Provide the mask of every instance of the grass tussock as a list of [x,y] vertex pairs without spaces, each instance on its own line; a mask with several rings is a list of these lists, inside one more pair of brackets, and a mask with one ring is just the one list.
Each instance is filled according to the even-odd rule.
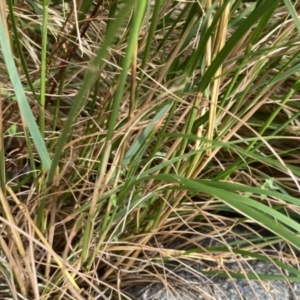
[[[202,285],[190,285],[176,271],[185,270],[201,282],[215,276],[246,279],[299,281],[297,252],[300,248],[299,236],[299,121],[299,41],[300,25],[297,15],[299,8],[297,1],[185,1],[84,1],[80,2],[60,1],[25,1],[1,3],[0,42],[1,49],[0,66],[1,97],[0,106],[0,149],[1,255],[0,270],[10,298],[18,299],[134,299],[133,282],[147,296],[149,284],[162,283],[167,291],[209,297]],[[271,262],[278,268],[279,275],[257,274],[247,262],[255,259]],[[236,261],[240,267],[237,272],[230,267]]]

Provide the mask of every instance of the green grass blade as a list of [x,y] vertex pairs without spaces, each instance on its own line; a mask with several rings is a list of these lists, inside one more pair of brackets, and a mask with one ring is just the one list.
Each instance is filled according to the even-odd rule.
[[[168,174],[154,175],[153,179],[181,184],[179,189],[184,189],[197,192],[204,193],[214,196],[223,201],[235,210],[248,217],[282,238],[290,243],[298,249],[300,249],[300,241],[297,235],[286,227],[283,224],[285,224],[292,227],[295,223],[288,219],[283,215],[277,211],[247,197],[220,189],[216,188],[212,188],[199,182],[199,181],[192,180],[177,176]],[[276,218],[281,220],[282,224],[275,222]],[[296,228],[300,229],[298,224]],[[300,233],[299,229],[296,233]]]
[[87,93],[92,86],[95,78],[98,74],[98,70],[101,66],[110,46],[113,42],[116,37],[116,34],[118,30],[124,23],[132,7],[134,0],[128,1],[126,5],[122,8],[122,12],[117,16],[113,26],[109,28],[105,35],[105,40],[104,38],[103,44],[98,51],[95,59],[91,62],[89,66],[84,80],[79,91],[74,100],[74,104],[73,104],[66,121],[60,138],[57,144],[50,171],[47,180],[48,183],[52,183],[56,168],[58,166],[59,160],[62,154],[63,147],[66,142],[76,115],[80,107],[81,107],[85,100]]
[[292,3],[291,0],[284,0],[284,2],[293,19],[293,20],[298,31],[298,35],[300,35],[300,25],[299,16]]
[[32,137],[34,143],[38,152],[42,162],[47,170],[49,170],[51,165],[51,160],[44,142],[39,130],[32,112],[23,89],[16,67],[14,61],[11,51],[9,43],[6,38],[2,19],[0,18],[0,44],[11,82],[13,86],[23,121],[27,125]]
[[232,35],[227,41],[224,47],[219,53],[203,76],[198,87],[198,91],[204,92],[208,85],[211,81],[215,74],[218,68],[219,68],[233,48],[242,38],[259,20],[263,16],[270,10],[274,9],[278,4],[280,0],[267,0],[262,3],[259,8],[256,8],[249,16]]
[[[136,154],[143,145],[145,144],[151,133],[155,128],[157,123],[162,120],[162,119],[167,112],[170,108],[171,104],[164,105],[161,109],[153,119],[151,123],[145,128],[141,134],[135,141],[128,150],[125,156],[124,157],[122,164],[123,167],[126,167],[131,160]],[[145,148],[144,151],[146,150]]]
[[[122,99],[125,85],[134,49],[138,41],[138,37],[141,25],[143,20],[147,5],[147,1],[143,1],[139,3],[135,2],[135,10],[133,16],[130,35],[128,41],[126,52],[125,56],[122,62],[122,71],[119,79],[118,86],[115,96],[113,101],[111,114],[109,118],[108,124],[108,128],[105,146],[103,152],[101,160],[101,170],[106,169],[106,165],[108,161],[104,158],[107,157],[107,153],[111,151],[111,141],[114,134],[115,127],[117,120]],[[111,213],[110,208],[115,205],[111,202],[108,204],[108,208],[105,214],[102,226],[102,230],[103,234],[97,246],[100,247],[113,221],[113,217],[117,211]],[[84,253],[82,256],[84,262],[88,257]],[[89,259],[88,265],[90,265],[93,259]],[[89,212],[93,215],[94,212]]]

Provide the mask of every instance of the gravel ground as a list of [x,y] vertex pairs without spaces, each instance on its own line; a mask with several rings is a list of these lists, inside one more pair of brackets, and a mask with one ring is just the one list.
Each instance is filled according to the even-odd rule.
[[[300,282],[289,282],[281,280],[268,281],[226,278],[215,275],[215,276],[206,277],[201,271],[210,267],[215,268],[217,263],[209,262],[201,262],[195,263],[191,261],[180,263],[177,262],[177,266],[166,266],[158,271],[166,284],[156,283],[149,284],[145,286],[135,286],[129,291],[133,300],[192,300],[196,299],[207,300],[221,300],[225,299],[234,300],[250,300],[254,299],[261,300],[300,300]],[[224,262],[222,271],[227,270],[234,273],[243,273],[293,276],[296,277],[296,274],[287,273],[287,271],[283,270],[268,262],[259,260],[249,260],[251,261],[240,260],[237,262],[233,260],[230,262]],[[279,256],[283,257],[285,252],[288,257],[290,252],[289,250],[282,252],[283,249],[282,244],[269,248],[264,248],[264,252],[270,254],[273,258]],[[299,266],[294,265],[299,260],[300,254],[293,251],[293,263],[291,263],[295,269],[299,270]],[[205,241],[204,245],[216,245],[218,242]]]
[[[256,280],[234,279],[225,279],[216,276],[212,278],[193,276],[188,272],[181,271],[177,273],[185,282],[185,286],[181,287],[176,284],[172,284],[172,282],[168,282],[168,288],[161,284],[152,284],[142,289],[136,287],[131,291],[135,298],[133,299],[146,300],[177,300],[212,299],[221,300],[225,299],[234,300],[238,300],[242,299],[249,300],[255,299],[262,300],[289,300],[300,299],[300,282],[296,283],[288,283],[281,281],[267,281],[263,282]],[[271,264],[259,261],[251,261],[250,265],[257,273],[261,273],[273,275],[280,275],[278,269]]]

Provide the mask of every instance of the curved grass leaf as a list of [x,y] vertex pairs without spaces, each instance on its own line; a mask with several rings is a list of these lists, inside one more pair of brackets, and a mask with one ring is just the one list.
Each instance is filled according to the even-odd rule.
[[[298,249],[300,249],[300,241],[297,235],[292,231],[288,229],[285,225],[291,227],[295,226],[296,232],[300,234],[300,225],[297,224],[291,219],[271,208],[250,198],[218,188],[203,184],[202,182],[185,178],[170,174],[153,175],[151,178],[156,180],[170,182],[179,184],[178,189],[208,194],[217,198],[225,203],[236,211],[253,220],[275,234],[288,242]],[[283,224],[277,223],[279,219]],[[261,189],[262,193],[265,190]]]

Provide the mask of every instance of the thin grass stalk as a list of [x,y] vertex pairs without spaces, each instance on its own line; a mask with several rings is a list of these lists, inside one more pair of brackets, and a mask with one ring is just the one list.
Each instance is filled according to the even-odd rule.
[[[137,70],[138,48],[138,44],[137,42],[133,50],[133,52],[131,70],[131,76],[130,97],[128,119],[129,121],[133,120],[135,111],[137,106],[138,85],[137,82]],[[120,169],[123,164],[123,160],[125,155],[126,150],[128,146],[127,145],[131,137],[131,133],[128,133],[125,137],[122,143],[120,151],[120,156],[118,159],[118,172],[120,175]],[[136,8],[135,6],[134,14],[136,14]],[[116,176],[116,181],[118,181],[118,176]]]
[[[154,57],[160,52],[162,47],[164,47],[170,36],[174,31],[176,27],[176,23],[177,25],[182,19],[188,10],[191,4],[188,3],[188,4],[184,6],[184,7],[178,16],[172,24],[171,23],[170,30],[169,28],[167,32],[165,28],[166,26],[164,25],[168,22],[167,21],[168,16],[161,16],[162,11],[164,11],[163,8],[158,17],[158,19],[162,18],[162,25],[160,25],[164,28],[163,33],[163,37],[156,50],[154,53],[153,57]],[[168,5],[167,3],[166,6]]]
[[[259,134],[262,135],[266,129],[270,126],[272,122],[278,114],[282,108],[279,104],[264,124],[262,128],[260,129]],[[220,174],[216,178],[216,179],[220,179],[220,177],[224,177],[225,174],[227,174],[226,176],[230,175],[237,167],[242,161],[243,160],[239,159],[229,168]],[[257,150],[262,144],[262,142],[257,143],[259,142],[252,141],[248,146],[246,150],[246,151],[253,150]],[[287,94],[282,101],[282,105],[284,105],[290,98],[295,92],[296,91],[292,88]],[[291,120],[288,120],[288,121],[272,133],[272,134],[276,135],[280,130],[284,129],[287,124],[291,122]],[[299,82],[299,78],[297,82],[298,84]]]
[[[172,54],[167,61],[166,65],[157,82],[158,83],[160,83],[165,77],[171,66],[178,54],[181,49],[182,46],[188,37],[190,32],[195,25],[199,19],[199,15],[197,15],[191,18],[185,30],[182,34],[181,37],[172,53]],[[190,132],[192,127],[192,123],[194,119],[193,116],[195,116],[195,110],[192,110],[191,114],[192,116],[189,120],[187,124],[187,129],[186,127],[185,132],[189,133]],[[181,146],[179,150],[179,155],[185,149],[186,145],[188,142],[188,140],[184,140],[181,142]],[[153,90],[148,97],[146,101],[146,103],[151,100],[155,92],[155,88]],[[173,154],[177,156],[177,151]]]
[[23,127],[24,132],[28,151],[29,158],[30,168],[33,172],[32,173],[34,184],[36,189],[38,190],[39,186],[38,179],[38,175],[36,171],[37,170],[35,161],[34,157],[34,153],[32,145],[29,131],[27,127]]
[[[263,29],[265,27],[261,26],[256,30],[252,38],[252,41],[254,41],[258,38],[259,34]],[[223,50],[229,45],[230,47],[230,45],[229,41],[228,41],[214,61],[213,63],[214,65],[217,58],[218,60],[218,57],[222,58],[221,54],[223,54]],[[248,25],[248,23],[248,19],[244,22],[247,24],[247,26],[243,27],[239,27],[242,28],[243,28],[243,31],[248,26],[253,22],[255,22],[254,20],[252,21],[252,18],[251,18]],[[230,39],[233,39],[238,32],[238,37],[242,37],[242,36],[238,29],[232,36]],[[276,6],[274,6],[270,8],[274,9],[269,11],[273,11],[274,10]],[[198,176],[197,172],[196,174],[195,172],[193,176]],[[253,19],[258,16],[254,15],[253,14]],[[228,48],[226,52],[229,53],[230,50]],[[266,17],[262,20],[265,22],[266,21]],[[240,105],[236,104],[236,108],[237,107]],[[264,64],[261,64],[261,69],[263,65]],[[246,90],[244,93],[245,96],[246,92]],[[240,98],[240,102],[241,100],[243,98]],[[208,156],[211,157],[212,157],[212,155]],[[250,16],[248,18],[250,18],[251,14]],[[227,123],[226,121],[225,124]],[[249,47],[248,49],[250,49]],[[253,76],[252,78],[254,78]],[[205,75],[204,76],[205,78]],[[206,166],[206,163],[205,164]]]
[[[207,20],[203,22],[208,29],[201,40],[197,49],[191,56],[190,62],[186,64],[188,67],[186,72],[188,77],[191,77],[193,72],[194,72],[195,64],[198,63],[199,59],[207,48],[204,46],[209,45],[210,37],[214,28],[217,24],[218,20],[221,16],[225,8],[228,1],[226,1],[221,7],[216,14],[213,19],[210,27],[206,25],[210,23],[209,18],[210,14],[208,14],[207,18],[206,16]],[[193,126],[197,116],[197,107],[201,108],[200,113],[203,112],[203,107],[201,110],[202,105],[206,105],[202,100],[203,93],[202,95],[201,91],[196,98],[194,105],[195,109],[192,109],[185,129],[184,128],[184,132],[188,134],[191,133]],[[188,143],[188,139],[184,139],[180,144],[180,150],[173,153],[173,158],[177,155],[181,156],[184,152]],[[211,50],[209,50],[207,56],[208,61],[206,61],[206,65],[210,61],[209,57]],[[212,10],[211,4],[209,8],[211,14]],[[179,164],[175,167],[179,169]],[[179,141],[175,142],[178,143]]]
[[2,272],[2,274],[4,273],[11,291],[12,295],[14,298],[12,299],[17,299],[15,282],[13,281],[16,281],[17,285],[20,289],[21,293],[26,296],[27,295],[27,291],[21,272],[19,271],[11,250],[8,246],[1,234],[0,239],[0,241],[1,249],[7,258],[10,267],[7,270],[6,266],[2,265],[2,263],[0,263],[0,268]]
[[118,1],[113,1],[113,2],[110,7],[109,10],[108,18],[107,23],[107,30],[112,26],[114,26],[114,20],[116,16],[117,7],[118,3]]
[[[220,130],[219,137],[221,138],[228,132],[229,128],[232,128],[238,121],[239,123],[239,115],[243,115],[248,110],[248,106],[243,109],[246,111],[242,111],[238,114],[239,111],[243,105],[247,96],[249,97],[249,92],[251,88],[251,84],[253,84],[255,80],[262,70],[267,60],[267,59],[256,62],[256,63],[248,73],[248,79],[246,88],[243,91],[238,97],[238,98],[237,102],[236,100],[233,106],[228,106],[227,110],[227,112],[230,108],[230,114],[227,113],[227,114],[222,121],[226,125],[222,128]],[[258,101],[262,97],[263,93],[264,92],[260,92],[251,102],[252,102],[250,106],[250,107]],[[266,91],[266,89],[263,90]]]
[[[40,94],[39,117],[39,127],[41,136],[45,141],[45,114],[46,92],[46,88],[47,76],[46,72],[47,66],[47,56],[48,34],[48,0],[43,0],[43,12],[42,35],[42,41],[41,64],[41,68],[40,79],[41,77],[40,86]],[[38,226],[42,232],[45,232],[47,225],[45,213],[45,209],[46,199],[44,196],[40,203],[38,210],[38,217],[37,222]],[[42,162],[40,167],[41,171],[41,176],[39,180],[39,184],[38,191],[40,192],[44,191],[46,185],[45,182],[45,176],[44,172],[45,168]]]
[[[286,96],[282,99],[281,103],[282,104],[277,106],[270,116],[266,121],[261,129],[260,128],[259,134],[263,134],[267,128],[271,125],[272,121],[274,120],[281,110],[282,108],[287,102],[290,98],[296,91],[299,85],[300,81],[300,79],[298,78],[289,92],[287,92]],[[273,77],[270,83],[271,84],[273,84],[271,83],[277,79],[275,78],[279,76],[281,72],[274,77]],[[297,57],[295,54],[295,56],[291,58],[291,59],[287,65],[288,65]],[[248,149],[252,148],[254,146],[253,143],[252,143],[250,148]]]
[[[82,262],[85,263],[89,257],[88,268],[92,262],[91,258],[88,254],[89,245],[93,230],[92,220],[96,212],[97,205],[97,201],[99,198],[99,193],[102,188],[102,184],[104,175],[106,169],[111,147],[111,140],[113,135],[116,122],[121,101],[130,61],[132,55],[133,47],[132,43],[135,41],[133,40],[128,44],[128,48],[124,59],[122,72],[121,74],[120,83],[118,87],[117,93],[115,97],[112,111],[108,126],[108,131],[107,133],[105,145],[101,159],[100,172],[99,178],[97,180],[91,203],[90,210],[90,216],[87,222],[87,229],[84,234],[83,241]],[[120,21],[125,21],[126,12],[123,8],[121,15],[117,20],[122,24]],[[139,26],[133,30],[131,37],[137,35],[140,25],[138,22],[136,25]],[[108,215],[107,213],[104,222],[103,228],[107,228]],[[110,41],[112,32],[107,32],[106,40]],[[141,6],[138,14],[139,18],[141,15],[143,6]],[[131,7],[130,4],[126,6],[128,12]],[[115,32],[116,28],[110,27],[109,29]],[[105,239],[105,235],[103,234],[103,235]]]
[[[282,109],[282,108],[287,102],[290,98],[295,92],[296,90],[293,88],[291,88],[291,90],[287,92],[286,96],[284,97],[280,103],[280,104],[277,105],[276,109],[272,112],[270,116],[266,121],[263,126],[259,131],[259,134],[262,135],[265,131],[271,124],[272,122],[276,117]],[[300,82],[300,81],[299,77],[294,86],[295,87],[299,86]],[[248,147],[248,149],[252,149],[255,143],[253,141]]]
[[[16,225],[14,221],[13,223],[10,217],[6,219],[11,222],[12,225],[12,229],[16,232],[15,236],[13,233],[15,244],[16,242],[16,249],[14,247],[13,249],[13,253],[15,257],[18,257],[17,252],[16,250],[17,248],[22,258],[22,265],[24,262],[25,268],[25,272],[30,275],[26,279],[24,284],[26,285],[27,292],[28,294],[28,289],[29,283],[30,281],[34,296],[37,299],[39,299],[39,291],[37,287],[37,277],[32,275],[36,272],[31,268],[35,268],[35,264],[33,263],[33,259],[30,263],[30,259],[32,259],[32,255],[30,258],[27,254],[23,245],[22,241],[20,237],[20,233],[19,231],[15,229]],[[15,202],[16,205],[21,209],[22,209],[22,204],[11,189],[11,188],[7,187],[8,192]]]
[[[47,248],[52,250],[51,246],[50,245],[47,241],[44,236],[33,221],[30,216],[30,214],[25,206],[22,206],[11,189],[12,188],[7,187],[7,189],[9,193],[18,204],[19,205],[30,224],[34,231],[37,235],[41,241]],[[72,285],[75,289],[75,290],[79,291],[80,290],[76,282],[75,282],[73,277],[65,267],[64,263],[61,260],[58,256],[59,255],[53,255],[53,250],[52,253],[54,259],[59,267],[62,271],[65,276],[65,277]],[[1,193],[0,191],[0,195],[1,197]],[[14,224],[13,221],[12,224]],[[24,252],[26,255],[25,251]]]
[[6,173],[5,154],[4,140],[3,123],[3,119],[2,102],[3,104],[1,93],[1,84],[0,87],[0,178],[1,190],[4,191],[4,195],[6,195]]
[[[213,53],[212,46],[212,36],[209,36],[209,37],[205,46],[205,69],[206,71],[211,64],[212,58],[212,51]],[[206,26],[206,32],[210,26],[212,22],[212,18],[211,14],[209,14]],[[208,11],[212,9],[212,2],[211,0],[207,0],[206,3],[206,10]]]
[[[53,124],[52,128],[54,132],[55,131],[57,127],[59,122],[61,122],[60,120],[59,113],[61,105],[61,100],[59,96],[55,101],[54,116],[53,120]],[[62,94],[63,88],[65,82],[66,76],[66,69],[64,69],[59,79],[58,91],[57,94],[60,95]],[[51,144],[50,142],[50,149],[54,149],[52,148],[56,145],[55,141]]]
[[49,183],[53,182],[54,176],[61,156],[63,152],[63,148],[68,136],[70,132],[70,129],[75,119],[77,112],[84,102],[86,97],[87,93],[92,86],[95,78],[97,74],[103,63],[103,59],[106,55],[109,47],[113,42],[115,38],[115,33],[122,25],[125,21],[127,15],[132,5],[133,0],[126,3],[128,4],[123,8],[122,12],[115,21],[115,27],[110,27],[107,32],[104,39],[103,44],[99,49],[97,53],[96,58],[90,63],[84,80],[79,91],[74,100],[74,103],[70,111],[57,145],[50,171],[47,180],[48,184]]
[[[197,136],[200,138],[195,141],[195,145],[194,148],[197,149],[202,150],[195,156],[190,158],[190,163],[188,164],[183,164],[180,173],[186,177],[190,177],[192,172],[196,167],[202,160],[204,155],[203,150],[204,149],[202,148],[206,148],[208,152],[211,151],[212,142],[208,142],[206,143],[208,144],[203,146],[203,139],[202,141],[203,134],[203,125],[201,125],[197,130]],[[199,99],[200,115],[199,114],[200,117],[204,115],[206,109],[206,105],[201,103],[205,103],[202,98],[204,97],[202,93],[198,93],[198,95],[197,99]]]
[[[19,58],[20,58],[22,69],[26,77],[27,83],[34,97],[34,99],[38,100],[38,98],[35,92],[35,89],[30,76],[29,73],[25,57],[22,49],[21,42],[20,42],[18,30],[15,18],[13,2],[12,0],[9,0],[5,2],[8,4],[9,12],[9,18],[12,26],[11,26],[13,33],[14,37],[15,37],[13,41],[16,47],[17,53]],[[8,32],[7,30],[7,34],[9,34]]]
[[[168,102],[164,103],[162,108],[158,111],[156,115],[151,122],[137,138],[130,148],[126,154],[125,159],[123,162],[123,166],[128,165],[124,162],[131,161],[130,165],[129,170],[126,175],[126,181],[130,179],[138,170],[141,161],[146,151],[149,147],[155,134],[161,125],[162,121],[166,118],[166,114],[170,115],[169,111],[172,103]],[[143,172],[149,168],[151,160],[150,158],[149,161],[143,169]],[[147,182],[147,184],[145,187],[146,190],[151,187],[151,183]],[[118,201],[117,204],[122,205],[122,201]]]
[[[261,136],[264,132],[272,122],[281,110],[281,106],[277,106],[275,110],[264,124],[259,133]],[[225,174],[227,174],[226,176],[230,175],[237,167],[239,165],[242,163],[242,159],[238,159],[235,163],[226,170],[217,176],[216,179],[219,179],[221,175],[221,177],[225,176]],[[255,140],[248,145],[247,150],[256,150],[260,147],[261,147],[262,143],[260,141],[255,147]],[[283,100],[283,105],[287,102],[290,97],[295,91],[294,89],[291,89]],[[276,82],[278,77],[281,75],[285,68],[283,67],[282,71],[272,78],[270,82],[270,85]],[[290,65],[290,64],[297,55],[296,55],[291,58],[291,60],[287,62],[286,66]],[[262,92],[260,97],[262,97],[264,91],[267,91],[269,84]],[[276,130],[274,134],[275,134],[280,131]]]
[[[103,111],[95,111],[98,96],[101,88],[101,79],[102,81],[101,74],[96,80],[94,87],[93,97],[91,106],[89,112],[91,118],[87,121],[87,125],[85,127],[85,137],[83,143],[81,144],[86,146],[82,147],[79,153],[79,157],[89,157],[95,151],[91,149],[90,143],[92,143],[95,136],[96,138],[95,143],[104,143],[105,132],[96,134],[92,132],[98,131],[98,126],[101,126],[103,119]],[[94,164],[89,165],[90,170],[96,170],[98,169],[97,165],[99,165],[98,158]],[[105,62],[99,70],[99,73],[100,75],[103,70],[107,64]],[[102,145],[95,157],[99,157],[103,147]],[[84,166],[86,162],[83,161],[79,168]],[[97,127],[94,125],[97,124]],[[96,115],[96,117],[92,116]],[[76,174],[73,175],[76,176]]]
[[[217,70],[215,75],[217,78],[213,81],[211,91],[211,98],[209,112],[209,118],[207,134],[207,138],[210,142],[213,140],[215,128],[218,124],[217,123],[217,104],[219,96],[221,80],[220,76],[222,72],[222,64]],[[216,57],[219,52],[221,51],[225,44],[227,30],[229,18],[230,7],[230,3],[227,3],[224,12],[221,17],[216,36],[216,43],[214,46],[213,57]],[[212,150],[208,150],[206,155],[210,155],[211,151]],[[223,4],[221,1],[221,5]]]
[[[112,107],[112,111],[109,119],[107,137],[106,135],[106,140],[101,161],[100,175],[97,181],[97,184],[94,192],[90,209],[90,215],[93,219],[96,211],[96,205],[103,180],[105,171],[107,169],[108,157],[111,150],[111,145],[120,106],[123,94],[128,71],[130,66],[133,53],[138,41],[138,36],[146,9],[147,1],[138,4],[135,0],[135,14],[133,14],[133,18],[131,26],[131,32],[129,37],[125,56],[122,62],[122,71],[120,75],[118,86]],[[111,226],[115,212],[115,210],[111,217],[111,210],[113,205],[112,200],[114,199],[109,199],[108,206],[104,218],[102,226],[102,234],[96,248],[99,250],[102,245]],[[84,263],[88,258],[87,269],[89,269],[97,252],[97,249],[89,258],[86,253],[83,253],[82,258]],[[89,226],[92,230],[91,220],[88,220]]]
[[[216,104],[217,99],[216,98],[216,93],[215,89],[217,88],[218,89],[219,82],[220,78],[218,78],[212,82],[212,89],[209,84],[208,88],[207,86],[207,90],[210,95],[209,108],[209,115],[207,133],[207,137],[209,141],[207,146],[208,148],[211,146],[211,142],[210,142],[213,138],[214,130],[215,126]],[[213,51],[212,46],[212,36],[210,36],[207,41],[206,45],[205,46],[205,71],[210,67],[212,59],[212,53]],[[212,22],[212,18],[211,14],[209,14],[206,26],[206,32],[210,26]],[[211,0],[207,0],[209,1],[206,1],[206,10],[208,11],[212,9],[212,4]],[[196,104],[200,105],[203,94],[200,92],[198,98],[197,96],[198,103]],[[208,149],[206,154],[209,155],[210,150]],[[191,167],[193,168],[196,166],[192,164],[191,163]],[[217,78],[219,74],[216,73]],[[217,28],[220,30],[220,27]],[[222,14],[221,19],[223,15],[224,14]]]
[[[3,209],[5,217],[8,221],[11,224],[15,224],[14,218],[11,213],[10,207],[4,194],[2,188],[0,191],[0,199],[1,205]],[[25,258],[26,254],[19,232],[11,228],[11,230],[12,238],[15,243],[16,248],[23,259]],[[18,286],[22,289],[22,293],[24,293],[24,295],[27,295],[28,293],[26,285],[27,284],[23,285],[22,284]]]
[[[46,88],[47,76],[46,72],[47,66],[47,56],[48,34],[48,0],[43,0],[43,8],[42,39],[41,63],[41,72],[40,76],[41,80],[40,85],[41,83],[40,90],[40,97],[39,126],[42,138],[45,139],[45,112]],[[42,172],[44,169],[43,163],[41,167]]]
[[[136,43],[135,48],[134,46],[132,61],[131,70],[131,76],[130,97],[129,110],[128,115],[128,119],[129,121],[133,120],[135,111],[137,106],[137,94],[138,96],[137,89],[137,78],[136,80],[137,73],[137,69],[138,47],[138,43]],[[114,189],[118,185],[119,179],[121,175],[121,171],[124,160],[124,158],[131,136],[130,131],[124,138],[119,148],[119,154],[117,158],[117,163],[112,165],[116,165],[116,173],[114,182],[113,187]],[[136,14],[136,8],[135,6],[134,14]],[[111,176],[107,176],[108,179]],[[112,167],[113,171],[114,167]]]
[[[230,0],[225,0],[222,6],[218,9],[213,17],[210,28],[205,25],[209,22],[210,17],[213,12],[213,10],[217,4],[217,2],[213,5],[212,5],[210,9],[205,15],[202,26],[205,30],[201,30],[201,42],[199,41],[196,49],[189,58],[186,62],[186,73],[189,80],[193,75],[194,71],[197,69],[198,65],[204,64],[206,67],[205,56],[206,46],[216,27],[220,19],[227,4]],[[200,90],[196,90],[202,92],[204,91]],[[202,17],[202,14],[199,15]],[[199,4],[194,4],[197,5]],[[202,72],[202,67],[201,70]]]
[[[193,107],[190,111],[186,125],[183,129],[182,133],[188,134],[188,135],[192,133],[193,127],[194,124],[197,118],[206,108],[206,101],[203,101],[203,95],[202,93],[198,93],[198,94],[195,98],[193,105]],[[173,157],[183,155],[186,150],[187,146],[189,142],[188,138],[181,141],[180,146],[180,151],[174,153]],[[175,166],[176,169],[180,170],[180,172],[182,175],[184,171],[185,173],[184,167],[188,165],[182,162],[178,162]],[[188,166],[192,167],[194,166],[190,165]]]
[[[55,238],[55,220],[57,212],[57,199],[53,199],[51,204],[51,208],[49,224],[49,236],[48,240],[50,245],[52,249],[53,247],[53,242]],[[45,273],[45,279],[49,280],[50,277],[51,261],[52,256],[51,253],[48,253],[47,255]]]
[[[141,252],[140,246],[138,249],[132,248],[134,249],[130,249],[124,253],[122,257],[116,262],[116,267],[120,266],[121,265],[125,266],[126,271],[127,270],[130,270],[133,265],[135,259],[137,259]],[[147,234],[149,235],[140,236],[136,242],[137,245],[146,245],[151,238],[152,238],[152,234]],[[109,268],[105,273],[102,278],[102,280],[104,280],[109,277],[113,270],[112,268]],[[125,264],[124,262],[125,260]]]
[[[149,30],[147,34],[147,39],[145,48],[143,52],[142,62],[140,68],[141,70],[145,70],[147,62],[148,60],[149,62],[149,57],[151,46],[153,42],[153,37],[154,39],[155,32],[157,25],[160,9],[162,4],[162,0],[157,0],[156,2],[155,0],[155,4],[151,19],[151,22]],[[143,74],[141,71],[139,76],[142,80],[143,77]]]
[[167,74],[173,62],[177,56],[182,47],[182,46],[186,39],[189,35],[190,32],[189,29],[193,28],[198,20],[199,20],[199,16],[195,15],[191,19],[187,28],[183,33],[175,48],[172,52],[167,61],[161,73],[155,83],[155,85],[149,94],[147,98],[144,103],[144,105],[148,104],[152,100],[157,88],[161,85]]
[[[262,106],[268,97],[264,97],[264,101],[262,101],[253,106],[252,108],[243,118],[227,135],[223,140],[224,143],[229,141],[230,139],[233,135],[242,125],[246,124],[247,120],[257,111],[258,107]],[[219,147],[215,147],[212,152],[210,156],[206,157],[205,158],[205,159],[201,161],[201,163],[197,165],[197,167],[194,172],[191,176],[191,178],[197,178],[203,169],[212,159],[221,148]],[[177,199],[173,205],[174,206],[176,207],[180,202],[186,194],[186,190],[182,190],[176,195],[176,199]],[[277,87],[272,87],[274,88],[268,90],[269,94],[271,94],[276,88]],[[168,216],[171,212],[173,210],[168,210],[170,211],[165,215]],[[161,221],[164,222],[164,220]]]
[[[224,60],[229,54],[238,41],[243,38],[243,37],[265,14],[269,13],[269,11],[273,10],[278,6],[279,0],[265,0],[260,6],[253,11],[243,23],[243,25],[238,28],[227,41],[225,45],[213,61],[211,65],[208,69],[204,74],[201,80],[197,90],[200,91],[205,92],[206,88],[213,78],[216,71],[224,61]],[[224,6],[226,2],[222,5]]]
[[[280,86],[280,84],[276,84],[276,85],[271,88],[273,89],[267,88],[265,89],[269,91],[265,93],[265,97],[259,102],[254,105],[240,121],[240,122],[235,125],[227,134],[223,139],[222,141],[227,143],[230,139],[239,128],[246,124],[249,119],[258,109],[260,107],[266,102],[270,94],[274,92],[274,90]],[[217,147],[212,152],[210,156],[208,157],[203,161],[201,163],[195,171],[193,175],[192,174],[192,178],[196,178],[201,172],[204,168],[211,160],[221,148]]]
[[[167,140],[165,136],[167,132],[169,126],[172,120],[178,105],[177,101],[174,100],[173,103],[170,100],[170,104],[172,103],[169,113],[164,123],[160,133],[157,138],[157,141],[149,157],[149,161],[151,161],[157,153],[158,152],[160,147],[167,142]],[[177,151],[172,149],[176,149],[179,144],[181,143],[181,139],[176,139],[178,140],[174,143],[173,143],[172,147],[169,152],[164,157],[167,161],[170,157],[174,157],[176,155],[173,153]],[[165,173],[169,173],[170,169],[172,166],[170,165],[165,167],[163,172]],[[153,185],[153,181],[151,179],[147,184],[145,188],[148,189]],[[189,109],[188,107],[182,115],[182,119],[184,119],[185,115],[189,113]],[[178,93],[178,96],[180,99],[183,94],[183,89],[181,89]]]
[[[99,95],[101,83],[101,77],[99,76],[95,83],[93,95],[91,106],[89,110],[89,114],[90,116],[94,116],[95,114],[96,105],[97,101],[97,96]],[[93,126],[93,119],[89,119],[86,128],[86,135],[88,135],[91,133]],[[81,156],[83,157],[86,150],[87,149],[84,149]]]

